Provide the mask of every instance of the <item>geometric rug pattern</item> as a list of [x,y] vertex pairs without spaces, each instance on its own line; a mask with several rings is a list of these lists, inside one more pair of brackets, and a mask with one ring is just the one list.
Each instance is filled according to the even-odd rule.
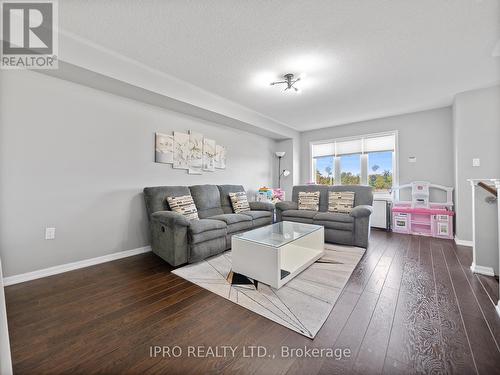
[[365,252],[363,248],[330,244],[325,244],[325,255],[278,290],[262,283],[234,283],[234,275],[231,271],[231,250],[196,263],[187,265],[171,272],[193,283],[273,321],[312,339],[320,329],[328,317],[350,276]]

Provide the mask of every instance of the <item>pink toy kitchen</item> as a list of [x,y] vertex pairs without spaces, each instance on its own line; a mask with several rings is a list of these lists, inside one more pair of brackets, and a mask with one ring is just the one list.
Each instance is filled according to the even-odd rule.
[[[424,181],[418,181],[408,184],[394,187],[392,192],[393,196],[392,217],[392,228],[393,232],[427,236],[449,239],[453,239],[453,219],[454,215],[453,206],[453,188],[429,183]],[[433,188],[437,191],[443,191],[446,197],[446,202],[430,202],[430,192]],[[404,190],[411,192],[411,201],[398,200]]]

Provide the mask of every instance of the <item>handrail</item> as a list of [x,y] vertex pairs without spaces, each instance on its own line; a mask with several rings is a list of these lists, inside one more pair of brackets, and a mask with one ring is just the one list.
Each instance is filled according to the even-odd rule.
[[497,189],[483,182],[479,182],[478,185],[496,197],[498,197],[498,194]]

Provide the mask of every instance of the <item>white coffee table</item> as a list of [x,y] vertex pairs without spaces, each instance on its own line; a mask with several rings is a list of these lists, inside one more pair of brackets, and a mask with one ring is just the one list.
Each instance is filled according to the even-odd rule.
[[323,226],[284,221],[232,236],[232,271],[277,288],[281,287],[324,255],[324,230]]

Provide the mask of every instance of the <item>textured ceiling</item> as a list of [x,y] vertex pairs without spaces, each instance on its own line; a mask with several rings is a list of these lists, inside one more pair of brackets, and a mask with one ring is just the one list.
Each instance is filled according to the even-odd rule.
[[[492,51],[500,36],[500,0],[302,0],[203,0],[147,1],[125,0],[65,0],[59,2],[59,21],[62,28],[103,46],[252,109],[301,131],[310,129],[448,105],[456,93],[500,82],[500,58],[492,58]],[[298,95],[286,95],[277,86],[269,87],[269,81],[289,72],[306,74],[298,85],[303,91]]]

